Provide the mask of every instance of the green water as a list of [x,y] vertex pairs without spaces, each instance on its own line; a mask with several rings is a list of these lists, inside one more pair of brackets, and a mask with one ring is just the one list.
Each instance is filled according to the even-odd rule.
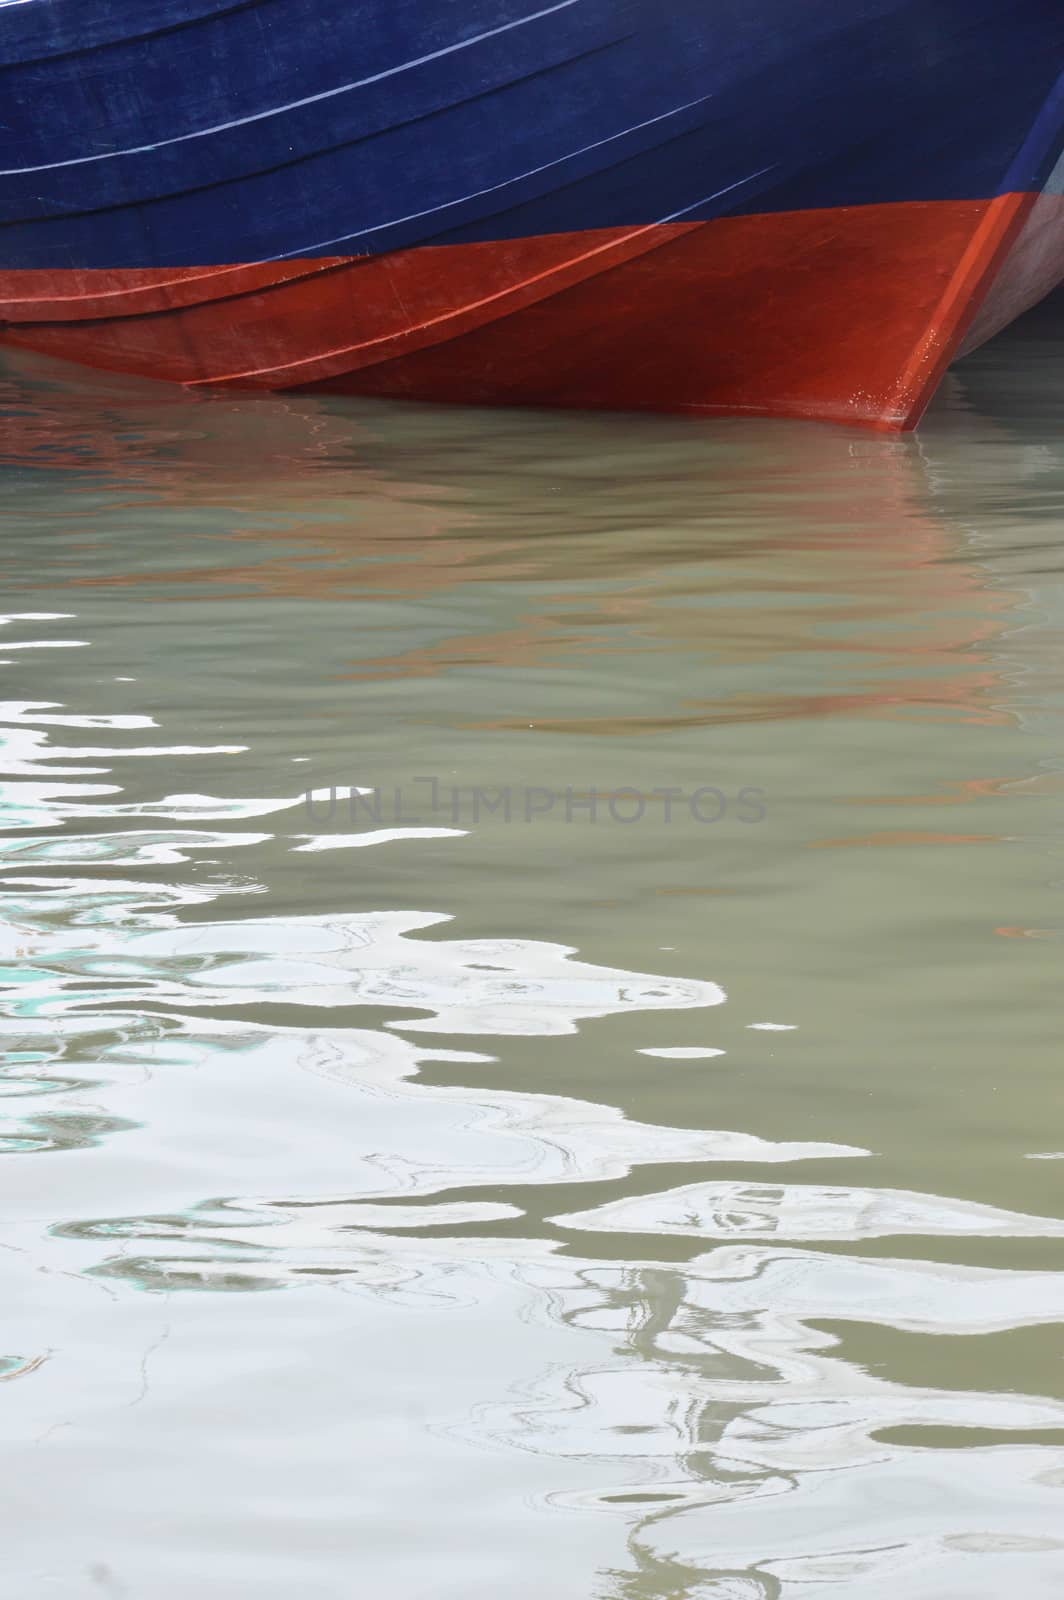
[[294,1600],[888,1600],[1056,1597],[1064,1584],[1064,1218],[1060,1000],[1064,881],[1064,329],[1045,317],[1015,331],[954,373],[917,437],[893,438],[816,426],[436,410],[304,397],[212,399],[19,358],[0,368],[2,546],[4,1046],[0,1135],[0,1559],[17,1600]]

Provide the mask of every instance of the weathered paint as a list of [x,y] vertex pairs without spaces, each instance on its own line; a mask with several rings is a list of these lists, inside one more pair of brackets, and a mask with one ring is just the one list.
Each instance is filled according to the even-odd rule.
[[895,427],[911,426],[969,329],[973,338],[1064,275],[1052,175],[1064,138],[1064,7],[1048,0],[714,0],[467,0],[142,0],[132,21],[125,0],[0,0],[0,337],[74,359],[189,383],[327,387],[437,399],[823,416]]

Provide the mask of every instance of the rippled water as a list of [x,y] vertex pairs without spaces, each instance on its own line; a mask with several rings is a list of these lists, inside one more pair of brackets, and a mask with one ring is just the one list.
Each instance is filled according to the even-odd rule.
[[1060,1076],[1064,645],[1064,328],[1042,318],[1021,328],[955,373],[918,437],[898,439],[814,426],[460,412],[309,398],[207,398],[18,359],[2,368],[4,944],[7,961],[0,1208],[0,1421],[7,1473],[0,1523],[12,1597],[394,1600],[885,1600],[1058,1595],[1064,1582],[1064,1210]]

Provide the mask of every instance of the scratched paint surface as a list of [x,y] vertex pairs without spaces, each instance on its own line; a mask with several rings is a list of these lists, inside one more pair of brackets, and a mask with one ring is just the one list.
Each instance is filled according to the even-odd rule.
[[709,12],[701,0],[467,0],[460,7],[435,0],[245,0],[240,4],[150,0],[133,12],[120,0],[43,0],[1,8],[0,269],[192,267],[378,251],[429,243],[501,240],[688,218],[912,201],[974,200],[1039,187],[1061,136],[1054,94],[1064,53],[1064,18],[1050,0],[929,0],[883,0],[717,1]]

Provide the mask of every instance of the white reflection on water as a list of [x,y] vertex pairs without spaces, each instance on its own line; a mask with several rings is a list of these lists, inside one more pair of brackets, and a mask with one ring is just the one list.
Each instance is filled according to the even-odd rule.
[[569,1228],[730,1239],[736,1236],[851,1240],[889,1236],[1064,1237],[1064,1219],[1023,1215],[976,1203],[886,1189],[715,1182],[617,1201],[589,1211],[556,1217],[555,1222]]
[[[486,1062],[492,1057],[408,1042],[403,1031],[551,1038],[624,1010],[720,1006],[719,986],[596,967],[545,941],[446,939],[446,916],[415,912],[182,922],[229,888],[20,875],[7,948],[27,961],[8,993],[4,1031],[19,1042],[12,1078],[49,1108],[10,1126],[8,1150],[83,1152],[62,1190],[70,1219],[52,1226],[44,1270],[94,1282],[106,1298],[137,1288],[165,1298],[167,1317],[130,1352],[142,1376],[124,1406],[177,1383],[185,1320],[171,1299],[180,1290],[300,1290],[316,1308],[326,1287],[388,1307],[388,1339],[403,1345],[402,1318],[457,1318],[508,1351],[501,1369],[481,1357],[482,1391],[430,1407],[431,1472],[455,1449],[513,1453],[547,1463],[536,1495],[546,1516],[606,1517],[603,1595],[696,1599],[823,1592],[878,1596],[886,1583],[929,1598],[960,1584],[987,1596],[1015,1570],[1033,1594],[1059,1547],[1044,1531],[1061,1495],[1041,1450],[1022,1444],[1036,1430],[1064,1431],[1064,1406],[1055,1401],[891,1381],[835,1354],[847,1321],[967,1339],[1054,1321],[1064,1314],[1061,1276],[729,1244],[680,1267],[633,1256],[632,1239],[666,1235],[804,1239],[1061,1233],[1061,1224],[937,1196],[828,1185],[705,1182],[553,1216],[555,1238],[508,1196],[538,1186],[619,1180],[644,1165],[861,1156],[848,1146],[637,1123],[612,1107],[549,1094],[419,1083],[424,1066]],[[37,1295],[11,1327],[20,1349],[6,1374],[45,1383],[29,1413],[46,1439],[80,1409],[67,1372],[46,1359],[51,1320]],[[20,1165],[8,1187],[5,1276],[17,1288],[20,1256],[40,1217],[39,1162]],[[995,1443],[965,1450],[962,1465],[880,1436],[895,1428],[990,1430]],[[320,1024],[320,1011],[369,1004],[430,1012],[383,1029]],[[621,1232],[628,1259],[619,1265],[559,1253],[572,1233]],[[52,1462],[52,1489],[85,1467],[77,1433]],[[511,1344],[515,1297],[536,1339],[530,1361]],[[277,1003],[309,1009],[307,1024],[261,1022],[255,1013]],[[64,1074],[69,1060],[93,1060],[94,1083]],[[109,1319],[106,1340],[120,1366],[123,1336]],[[186,862],[184,829],[161,860]],[[238,1009],[239,1017],[196,1017],[199,1007]],[[326,1400],[302,1393],[310,1425]],[[63,894],[62,926],[49,926],[56,889]],[[82,1298],[79,1320],[89,1328],[100,1313]],[[973,1555],[993,1556],[992,1571],[971,1571]],[[382,1470],[392,1447],[379,1437],[374,1453]],[[225,1198],[189,1202],[190,1187]]]
[[[134,982],[111,995],[111,1000],[148,1000],[183,1007],[277,1003],[334,1009],[370,1005],[428,1010],[433,1016],[388,1023],[405,1031],[538,1036],[573,1034],[581,1020],[638,1010],[695,1008],[721,1004],[725,997],[717,984],[623,972],[573,960],[568,948],[537,941],[412,939],[408,936],[450,921],[445,913],[386,912],[346,916],[249,919],[173,926],[165,931],[125,931],[118,942],[112,927],[36,932],[32,954],[42,965],[28,969],[11,995],[9,1015],[18,1017],[25,1001],[34,1016],[51,1015],[85,1003],[81,980],[103,970],[100,957],[120,955]],[[260,843],[267,835],[183,831],[176,835],[149,835],[140,843],[136,832],[57,841],[11,843],[10,857],[17,861],[84,862],[95,859],[119,865],[187,862],[188,850]],[[29,908],[15,903],[6,940],[18,944]]]
[[423,827],[373,829],[354,834],[305,835],[307,842],[293,847],[293,853],[318,853],[340,849],[362,848],[392,842],[407,842],[420,839],[454,838],[466,836],[466,830],[449,828]]

